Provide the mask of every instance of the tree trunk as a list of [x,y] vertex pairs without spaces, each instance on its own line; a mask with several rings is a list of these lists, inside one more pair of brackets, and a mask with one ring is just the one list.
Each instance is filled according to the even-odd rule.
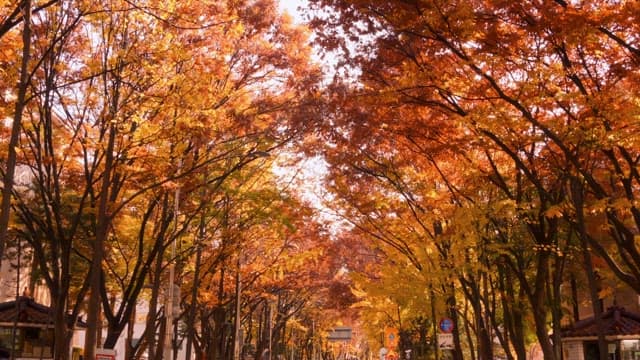
[[548,279],[548,254],[541,253],[539,255],[536,278],[535,289],[530,300],[533,310],[536,336],[541,347],[543,354],[545,360],[557,360],[554,348],[549,338],[547,322],[548,309],[545,303],[546,301],[546,288],[545,283]]
[[146,321],[146,328],[145,332],[148,352],[148,359],[154,360],[156,357],[156,344],[157,326],[158,310],[157,310],[159,294],[162,265],[162,260],[164,252],[164,246],[156,259],[155,270],[152,277],[153,281],[152,285],[151,296],[149,303],[149,308]]
[[577,179],[573,179],[571,185],[572,199],[574,203],[576,211],[576,225],[580,240],[581,250],[583,257],[584,267],[587,277],[592,306],[594,313],[594,318],[596,326],[598,347],[599,351],[599,360],[608,360],[608,349],[604,331],[604,327],[602,321],[602,314],[603,310],[600,301],[598,283],[594,269],[586,233],[583,209],[584,209],[583,193],[584,189]]
[[[190,324],[187,334],[186,353],[186,359],[191,359],[192,344],[195,340],[196,322],[196,314],[198,299],[197,295],[199,286],[202,250],[202,246],[199,242],[196,246],[196,259],[191,298],[191,303],[187,322]],[[202,215],[200,226],[200,242],[203,238],[204,234],[204,215]]]
[[574,274],[571,274],[570,282],[571,292],[571,301],[573,316],[573,321],[576,322],[580,320],[579,306],[578,291],[577,282],[575,277]]
[[453,322],[454,326],[453,330],[454,346],[453,354],[452,360],[464,360],[461,350],[462,350],[460,335],[459,326],[459,318],[457,310],[457,302],[455,296],[455,285],[452,283],[448,285],[448,289],[449,295],[446,301],[449,315]]
[[164,318],[163,319],[160,323],[158,340],[155,347],[154,348],[155,357],[154,358],[150,358],[148,359],[155,360],[163,360],[163,345],[165,340],[167,323]]
[[103,174],[97,218],[97,222],[96,233],[94,241],[91,267],[90,272],[90,295],[88,307],[87,329],[85,339],[85,349],[84,354],[87,359],[94,359],[97,342],[97,337],[98,327],[102,327],[99,321],[99,315],[101,311],[101,282],[103,281],[102,270],[102,264],[104,249],[104,244],[107,237],[110,219],[110,214],[108,213],[109,191],[111,183],[111,175],[114,163],[114,152],[116,128],[116,124],[110,123],[108,137],[108,142],[105,152],[106,157],[104,174]]
[[135,308],[131,313],[131,315],[128,323],[127,330],[125,345],[125,359],[132,359],[134,354],[133,339],[136,314]]
[[[463,318],[465,334],[467,338],[469,349],[470,356],[470,360],[474,360],[483,359],[480,354],[480,349],[476,341],[474,344],[474,336],[477,340],[477,331],[473,331],[471,328],[472,322],[467,320],[470,316],[469,315],[469,303],[468,298],[465,303],[464,312],[464,320]],[[472,315],[475,317],[475,313]]]
[[[521,299],[523,295],[520,289],[517,294],[513,284],[513,280],[509,270],[503,266],[499,266],[499,286],[502,293],[501,300],[505,326],[505,340],[506,344],[504,344],[505,349],[509,348],[508,344],[511,343],[515,352],[517,360],[526,360],[526,347],[524,341],[524,335],[522,318]],[[511,356],[510,351],[506,350],[509,355]]]
[[[224,359],[224,351],[225,331],[224,327],[226,316],[226,312],[223,306],[217,305],[213,311],[213,334],[214,345],[210,352],[213,356],[214,359],[220,360]],[[224,267],[220,269],[220,279],[218,293],[218,304],[222,304],[224,297],[224,280],[225,272]]]
[[551,275],[550,284],[550,288],[548,292],[552,318],[552,334],[556,357],[560,360],[562,358],[561,333],[562,306],[561,301],[562,296],[560,287],[563,282],[563,272],[565,258],[560,256],[555,256],[555,262],[554,271]]
[[23,113],[26,103],[26,94],[29,81],[29,71],[28,67],[31,54],[31,0],[24,0],[24,6],[23,11],[24,15],[22,41],[23,39],[23,47],[18,92],[15,107],[14,116],[8,148],[6,167],[3,180],[2,201],[0,211],[0,267],[3,259],[8,231],[8,227],[10,219],[11,203],[17,160],[17,155],[16,148],[18,144],[21,131]]
[[462,285],[466,296],[472,307],[477,331],[476,333],[477,341],[478,359],[482,360],[487,359],[493,359],[492,342],[489,335],[488,324],[486,323],[482,304],[482,296],[479,287],[479,283],[475,277],[468,280],[460,277],[460,281]]
[[66,309],[66,297],[52,297],[52,306],[54,309],[53,319],[54,323],[54,359],[59,360],[67,360],[69,357],[71,340],[73,335],[73,326],[70,329],[67,314],[65,310],[60,311],[56,309]]
[[432,343],[435,356],[435,360],[439,360],[440,354],[437,338],[437,332],[438,334],[437,325],[436,308],[435,297],[435,293],[431,284],[429,286],[430,299],[431,311],[432,321],[433,339]]

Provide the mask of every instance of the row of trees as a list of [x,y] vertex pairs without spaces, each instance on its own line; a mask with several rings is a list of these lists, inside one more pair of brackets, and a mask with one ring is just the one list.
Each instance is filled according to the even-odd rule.
[[[313,85],[318,81],[318,69],[310,64],[306,32],[279,13],[274,1],[128,1],[22,0],[3,2],[0,11],[0,113],[13,124],[13,128],[3,127],[3,204],[0,222],[0,246],[28,243],[35,269],[31,275],[33,283],[43,282],[50,293],[55,327],[54,359],[67,359],[74,325],[86,313],[85,358],[93,359],[96,346],[113,348],[119,339],[126,338],[126,358],[161,359],[181,346],[200,359],[231,358],[238,351],[239,335],[258,357],[266,349],[280,349],[295,333],[312,351],[329,317],[315,309],[336,305],[321,300],[327,286],[340,264],[328,255],[332,245],[321,241],[324,231],[308,206],[296,198],[293,171],[276,177],[273,166],[287,167],[296,162],[291,148],[306,130],[295,117],[304,115],[302,98],[313,98]],[[142,302],[149,304],[144,335],[137,343],[133,342],[137,306]]]
[[[600,300],[607,290],[601,281],[608,276],[640,293],[640,210],[637,199],[640,194],[640,120],[638,69],[640,54],[637,39],[640,10],[638,2],[580,1],[423,1],[311,0],[317,16],[310,22],[318,31],[318,44],[340,56],[338,63],[349,76],[334,81],[330,101],[322,110],[321,133],[331,171],[332,207],[351,224],[353,245],[363,248],[352,266],[372,332],[377,335],[385,322],[407,330],[429,327],[435,335],[437,318],[448,316],[455,321],[454,343],[472,359],[493,359],[495,340],[508,359],[525,359],[531,343],[538,343],[546,359],[560,359],[560,326],[570,313],[577,314],[576,293],[588,293],[597,321],[601,317]],[[599,339],[601,359],[606,359],[607,349],[601,332]],[[465,353],[457,351],[454,359],[462,359]]]
[[[455,321],[454,343],[474,359],[493,359],[495,338],[508,359],[525,359],[529,344],[539,343],[546,359],[560,359],[560,326],[567,313],[564,303],[576,307],[576,293],[585,289],[595,305],[605,290],[596,275],[613,277],[640,293],[640,212],[638,208],[640,145],[638,89],[638,2],[492,1],[424,1],[312,0],[317,16],[311,21],[317,45],[340,57],[334,83],[319,91],[320,73],[311,62],[307,33],[279,14],[273,1],[108,1],[24,0],[3,5],[0,16],[0,110],[14,127],[3,129],[3,202],[0,220],[0,251],[9,239],[30,244],[37,275],[49,289],[55,314],[55,359],[67,358],[73,325],[81,314],[88,314],[85,356],[92,359],[96,345],[113,347],[135,317],[136,304],[144,299],[149,305],[144,338],[134,346],[128,341],[127,357],[163,358],[163,343],[176,348],[181,340],[199,358],[228,358],[245,350],[257,356],[295,339],[309,357],[320,330],[329,319],[320,309],[351,303],[350,288],[333,275],[348,268],[365,322],[376,340],[384,323],[394,323],[405,335],[413,328],[421,343],[437,332],[435,319],[446,315]],[[329,161],[330,208],[349,223],[337,242],[335,229],[323,229],[309,207],[293,195],[301,186],[271,171],[275,159],[295,160],[296,145]],[[239,349],[240,335],[255,348]],[[179,297],[171,297],[173,281],[180,286]],[[598,340],[603,358],[607,353],[602,334]],[[562,284],[571,284],[569,302]],[[602,309],[594,306],[596,320]]]

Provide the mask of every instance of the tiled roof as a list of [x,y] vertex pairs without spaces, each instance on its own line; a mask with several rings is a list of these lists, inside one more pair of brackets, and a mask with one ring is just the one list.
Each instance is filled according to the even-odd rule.
[[[32,298],[22,296],[12,301],[0,303],[0,323],[11,323],[18,322],[23,324],[46,325],[53,325],[53,310],[49,307],[35,302]],[[78,322],[80,326],[87,326],[83,322],[79,321]]]
[[[602,324],[605,336],[623,336],[636,335],[640,337],[640,314],[630,313],[623,308],[614,306],[606,310],[602,315]],[[562,331],[562,338],[583,337],[594,337],[598,335],[595,317],[591,317],[577,322]]]

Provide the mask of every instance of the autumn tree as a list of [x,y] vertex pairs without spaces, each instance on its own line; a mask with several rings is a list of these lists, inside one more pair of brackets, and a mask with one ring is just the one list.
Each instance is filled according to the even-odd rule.
[[[174,259],[166,258],[165,248],[180,234],[189,231],[197,209],[172,206],[181,199],[191,199],[204,186],[216,190],[230,175],[293,137],[280,110],[295,105],[297,95],[308,87],[306,81],[315,81],[314,67],[309,67],[305,33],[291,24],[290,19],[279,17],[272,2],[247,3],[195,2],[137,4],[115,1],[97,4],[53,1],[33,4],[34,21],[26,21],[24,49],[32,53],[33,68],[22,71],[34,96],[17,101],[28,116],[20,142],[19,161],[30,177],[15,193],[22,235],[32,243],[38,265],[51,292],[56,316],[56,358],[65,358],[73,324],[82,311],[89,311],[86,356],[92,357],[99,315],[103,311],[108,324],[106,347],[112,346],[131,318],[135,305],[153,266],[161,264],[156,280]],[[19,10],[3,19],[8,30],[21,21]],[[205,181],[191,181],[200,177],[204,170],[209,171]],[[15,39],[12,32],[3,33],[3,40]],[[85,294],[90,294],[89,308],[85,308]],[[70,310],[72,322],[64,321]],[[33,37],[27,31],[33,23]],[[3,79],[3,87],[12,81]],[[6,73],[16,79],[16,73]]]
[[[45,1],[17,1],[5,4],[0,14],[0,40],[4,44],[10,45],[5,47],[8,51],[4,52],[0,60],[8,70],[15,59],[20,59],[19,72],[5,71],[0,82],[0,87],[7,98],[15,95],[15,100],[3,99],[3,113],[7,104],[14,103],[14,110],[12,114],[5,114],[13,120],[8,144],[6,164],[3,173],[3,182],[2,201],[0,211],[0,264],[4,255],[8,226],[10,221],[11,199],[15,178],[15,174],[18,158],[16,149],[19,139],[21,130],[23,113],[28,99],[27,95],[30,79],[35,70],[30,63],[32,56],[31,47],[32,39],[32,13],[36,14],[56,4],[58,0],[49,0]],[[17,47],[12,46],[20,36],[22,40],[22,47],[21,56],[18,57]],[[22,23],[22,32],[21,36],[14,30]],[[33,65],[36,69],[41,62],[35,61]],[[13,77],[20,80],[16,82],[9,81]],[[17,84],[17,88],[13,88],[14,84]]]
[[[182,299],[185,315],[201,325],[188,333],[198,358],[204,354],[212,354],[216,357],[230,357],[238,340],[228,330],[229,323],[242,330],[244,343],[254,345],[253,351],[259,354],[272,345],[274,350],[285,342],[285,329],[291,329],[292,321],[308,307],[310,300],[330,277],[333,268],[327,266],[320,272],[317,265],[323,255],[325,246],[313,219],[311,210],[299,202],[292,193],[293,188],[285,182],[284,187],[278,185],[270,167],[263,164],[272,162],[268,159],[259,161],[230,177],[223,187],[224,191],[209,193],[219,200],[208,202],[216,206],[207,210],[206,223],[201,238],[196,239],[201,245],[200,259],[195,261],[197,268],[193,268],[194,261],[186,261],[188,271],[184,272],[183,288],[188,295]],[[201,284],[197,292],[190,292],[196,284]],[[198,256],[198,249],[188,257]]]
[[[344,63],[361,72],[359,98],[373,95],[391,111],[405,107],[412,109],[413,114],[398,111],[383,122],[363,111],[356,114],[378,126],[400,127],[427,134],[436,143],[460,132],[472,135],[465,146],[473,146],[473,157],[484,154],[484,161],[461,162],[461,167],[482,164],[479,168],[488,170],[487,177],[505,197],[516,202],[517,217],[542,252],[537,255],[537,272],[528,296],[534,311],[538,337],[547,358],[559,357],[557,348],[553,349],[546,336],[547,297],[554,296],[545,287],[550,263],[558,261],[558,236],[567,236],[571,231],[560,231],[563,224],[555,215],[559,206],[571,201],[567,208],[588,207],[579,194],[584,191],[596,203],[609,205],[599,209],[611,225],[609,239],[595,238],[582,231],[580,236],[590,238],[588,242],[599,255],[606,259],[612,271],[631,286],[637,288],[635,249],[629,247],[639,224],[633,218],[634,208],[621,205],[636,197],[637,178],[633,170],[636,138],[627,131],[637,128],[632,119],[638,108],[632,104],[633,95],[619,93],[620,89],[633,93],[635,76],[630,70],[637,61],[637,50],[628,40],[636,25],[631,21],[637,13],[636,4],[569,4],[561,1],[536,4],[417,2],[317,1],[334,9],[314,22],[324,30],[318,41],[329,49],[350,48],[344,39],[350,39],[352,52],[346,54]],[[356,123],[353,116],[337,133],[342,136],[347,134],[357,139],[358,133],[349,133]],[[570,210],[562,213],[567,222],[583,222]],[[423,119],[416,127],[405,122],[416,118]],[[613,173],[620,175],[613,184],[606,178]],[[506,168],[497,162],[498,157],[507,157]],[[554,274],[561,274],[562,265],[559,261]],[[445,134],[450,129],[459,130]]]

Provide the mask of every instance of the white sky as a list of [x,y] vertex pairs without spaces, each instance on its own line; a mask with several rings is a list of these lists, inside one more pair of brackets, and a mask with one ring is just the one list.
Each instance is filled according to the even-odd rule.
[[295,20],[295,21],[299,23],[303,21],[300,10],[299,12],[297,8],[302,7],[302,8],[307,7],[306,0],[280,0],[280,9],[289,13]]
[[[328,165],[320,155],[316,157],[308,158],[300,164],[300,169],[282,168],[276,166],[275,171],[276,175],[280,177],[284,184],[294,180],[292,176],[298,178],[300,188],[303,200],[307,201],[319,211],[318,220],[329,225],[329,232],[334,236],[350,226],[334,212],[331,208],[327,206],[327,201],[330,202],[332,197],[324,187],[323,182],[328,171],[327,167]],[[307,0],[279,0],[279,6],[281,11],[289,13],[293,18],[296,23],[300,24],[304,23],[304,19],[300,10],[308,7]],[[322,59],[316,55],[316,60],[324,64],[327,78],[330,79],[334,73],[333,66],[335,62],[331,56]]]

